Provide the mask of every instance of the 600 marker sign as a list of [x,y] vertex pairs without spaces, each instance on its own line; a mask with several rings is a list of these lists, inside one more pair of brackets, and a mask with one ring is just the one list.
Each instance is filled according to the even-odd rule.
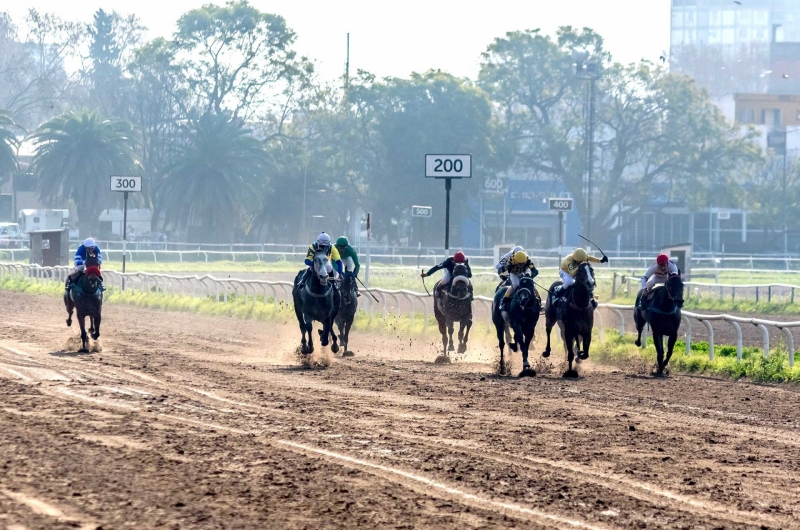
[[111,191],[124,192],[142,192],[142,176],[111,176]]
[[467,154],[455,155],[447,155],[427,154],[425,157],[425,174],[426,178],[471,178],[471,155]]

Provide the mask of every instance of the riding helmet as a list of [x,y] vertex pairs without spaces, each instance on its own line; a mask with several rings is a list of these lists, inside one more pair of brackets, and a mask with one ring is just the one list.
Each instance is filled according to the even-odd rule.
[[92,248],[96,247],[96,243],[94,239],[92,238],[88,238],[84,240],[83,245],[86,248]]
[[528,260],[528,255],[523,251],[518,251],[513,255],[512,260],[514,264],[521,265],[525,264]]
[[656,261],[658,265],[666,265],[669,261],[669,259],[667,255],[662,253],[657,256],[657,260]]
[[345,247],[349,245],[349,241],[348,240],[345,236],[340,236],[336,241],[335,245],[338,247]]
[[576,248],[574,252],[573,253],[573,258],[574,260],[579,262],[583,262],[588,260],[588,255],[586,251],[582,248]]
[[331,242],[331,240],[330,236],[323,232],[318,236],[318,237],[316,241],[319,246],[326,246],[324,247],[330,246]]
[[466,260],[465,254],[463,252],[459,251],[454,254],[453,258],[456,263],[464,263]]

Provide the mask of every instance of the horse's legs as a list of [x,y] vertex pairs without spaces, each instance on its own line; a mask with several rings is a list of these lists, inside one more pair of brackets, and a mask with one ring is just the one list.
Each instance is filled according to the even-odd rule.
[[646,323],[645,318],[641,315],[637,304],[634,309],[634,319],[638,335],[635,343],[636,346],[641,346],[641,338],[642,332]]
[[88,337],[87,333],[85,329],[85,315],[78,311],[77,317],[81,333],[81,337],[82,345],[79,351],[81,353],[85,353],[89,352],[88,345]]
[[551,331],[553,327],[553,324],[549,318],[546,318],[546,326],[545,330],[546,334],[546,346],[545,350],[541,355],[546,358],[550,356],[551,352]]
[[667,352],[666,357],[663,364],[663,369],[667,369],[666,368],[671,358],[678,335],[676,330],[674,333],[669,335],[668,338]]
[[73,312],[75,308],[73,303],[69,295],[70,294],[65,294],[64,298],[65,302],[66,310],[68,314],[68,317],[66,321],[67,326],[71,328]]
[[577,343],[576,338],[573,334],[571,330],[565,330],[565,340],[564,340],[567,352],[568,371],[563,375],[570,378],[575,371],[573,367],[573,363],[575,358],[574,349]]
[[338,338],[334,330],[333,321],[331,317],[328,321],[328,326],[330,337],[332,342],[331,346],[331,350],[333,353],[337,353],[339,349]]
[[592,338],[591,333],[591,328],[582,336],[580,352],[583,354],[579,356],[583,361],[589,357],[589,350]]
[[530,366],[528,359],[528,351],[526,342],[524,334],[522,330],[521,326],[517,325],[513,327],[514,335],[514,340],[520,347],[522,355],[523,368],[529,368]]
[[448,352],[449,351],[455,351],[454,340],[453,342],[454,325],[454,321],[453,321],[449,319],[447,321],[447,327],[449,338]]
[[301,353],[305,354],[309,352],[307,350],[306,331],[306,326],[304,313],[299,302],[299,297],[295,296],[293,305],[295,312],[299,327],[301,331]]
[[342,338],[342,345],[346,352],[348,351],[349,339],[349,334],[351,327],[353,323],[354,317],[353,318],[349,318],[345,320],[344,331],[340,331],[340,335]]
[[305,330],[305,334],[307,334],[308,338],[307,348],[305,353],[312,354],[314,350],[312,330],[313,332],[313,325],[312,316],[308,312],[304,310],[303,313],[303,318]]
[[100,331],[101,315],[99,311],[95,316],[92,317],[92,330],[93,328],[92,339],[97,340],[100,335]]
[[664,352],[663,335],[660,333],[653,330],[653,340],[657,353],[657,375],[663,374],[664,362]]

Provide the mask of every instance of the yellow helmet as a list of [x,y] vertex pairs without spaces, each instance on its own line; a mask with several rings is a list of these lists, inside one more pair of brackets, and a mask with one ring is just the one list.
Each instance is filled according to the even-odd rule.
[[583,262],[588,260],[588,255],[586,251],[582,248],[576,248],[572,255],[574,260],[579,262]]
[[523,251],[518,251],[513,255],[512,260],[513,264],[521,265],[525,264],[528,260],[528,255]]

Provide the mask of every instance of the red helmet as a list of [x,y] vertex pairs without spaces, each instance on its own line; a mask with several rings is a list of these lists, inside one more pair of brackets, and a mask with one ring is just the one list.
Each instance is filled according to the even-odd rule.
[[669,259],[667,255],[662,253],[658,255],[656,261],[658,265],[666,265],[669,261]]
[[466,260],[465,254],[463,252],[459,251],[454,254],[453,258],[456,263],[464,263]]

